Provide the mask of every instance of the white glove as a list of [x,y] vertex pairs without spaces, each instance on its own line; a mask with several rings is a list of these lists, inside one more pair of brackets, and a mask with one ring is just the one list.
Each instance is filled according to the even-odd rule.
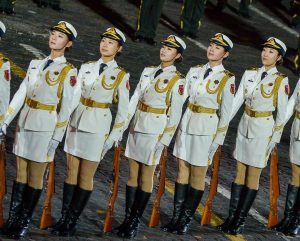
[[56,139],[51,139],[48,146],[47,156],[50,157],[54,156],[56,150],[59,144],[59,141],[55,140]]
[[155,146],[154,149],[154,159],[157,160],[157,159],[160,160],[161,155],[165,146],[164,144],[159,141],[158,141]]
[[209,160],[213,160],[213,158],[219,146],[219,144],[218,144],[214,142],[213,142],[210,147],[208,153],[209,153],[208,156]]
[[276,146],[277,143],[273,141],[270,141],[267,148],[267,157],[268,159],[270,155],[273,150]]
[[101,155],[101,160],[102,160],[104,156],[105,156],[109,149],[110,150],[114,144],[115,147],[119,146],[118,145],[118,141],[115,141],[109,138],[105,141],[105,142],[103,146],[102,152]]

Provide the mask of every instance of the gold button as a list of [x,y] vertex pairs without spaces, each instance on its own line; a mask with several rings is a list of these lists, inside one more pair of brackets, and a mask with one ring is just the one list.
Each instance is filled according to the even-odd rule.
[[106,115],[108,114],[104,114],[104,117],[108,116]]
[[212,116],[209,117],[212,118]]
[[258,90],[258,88],[255,89]]
[[93,91],[94,90],[97,88],[93,87]]
[[266,119],[269,120],[269,118]]
[[156,116],[156,118],[159,118],[159,116]]

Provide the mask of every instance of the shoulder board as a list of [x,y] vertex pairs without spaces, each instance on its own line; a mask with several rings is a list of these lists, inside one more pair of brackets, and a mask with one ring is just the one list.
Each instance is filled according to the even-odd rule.
[[158,66],[148,66],[145,68],[156,68]]
[[83,63],[85,64],[92,64],[96,62],[97,61],[89,61],[87,62]]
[[192,68],[201,68],[205,65],[202,64],[198,64],[200,65],[193,66]]
[[9,61],[7,58],[3,57],[0,59],[4,61],[2,62],[6,62]]
[[234,74],[227,70],[223,70],[225,71],[223,72],[231,78],[233,75],[234,77]]
[[251,67],[246,69],[249,71],[258,71],[259,68],[255,67]]
[[182,79],[186,77],[183,75],[183,74],[178,71],[174,72]]
[[69,66],[73,69],[75,68],[75,66],[68,62],[64,63]]
[[122,67],[118,66],[115,68],[118,69],[126,73],[127,73],[126,69]]
[[287,77],[286,75],[280,72],[277,72],[276,75],[277,75],[284,78]]

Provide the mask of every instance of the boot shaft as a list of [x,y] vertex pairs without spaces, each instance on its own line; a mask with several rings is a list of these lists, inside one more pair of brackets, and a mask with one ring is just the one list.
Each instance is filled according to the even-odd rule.
[[133,206],[131,211],[130,218],[132,217],[136,217],[140,218],[142,216],[145,209],[149,201],[151,194],[152,193],[145,192],[138,188],[136,194]]
[[11,198],[10,207],[10,213],[12,212],[17,213],[20,211],[21,211],[23,200],[24,195],[27,185],[27,183],[22,183],[15,181],[13,183]]
[[137,188],[138,187],[134,187],[127,185],[126,186],[126,201],[125,206],[126,204],[125,210],[126,216],[129,215],[135,199]]
[[229,208],[229,217],[233,217],[236,210],[240,207],[242,203],[241,204],[240,200],[244,193],[245,187],[245,185],[240,185],[233,182],[232,181],[231,190],[231,194]]
[[92,191],[83,189],[78,186],[77,186],[73,195],[73,197],[70,206],[70,217],[71,219],[75,219],[77,220],[81,214],[89,199],[92,192]]
[[190,213],[188,214],[189,216],[193,216],[202,198],[204,191],[195,189],[194,188],[190,186],[189,188],[188,195],[185,201],[183,211]]
[[239,212],[240,212],[239,216],[243,218],[246,218],[251,207],[256,197],[258,190],[252,189],[246,186],[245,189],[244,196],[242,200],[240,201],[242,202],[241,205]]
[[295,206],[298,201],[297,201],[300,194],[299,189],[299,187],[289,184],[288,187],[286,199],[284,215],[285,217],[290,216],[291,216],[294,210],[295,207],[296,209],[296,206]]
[[63,195],[63,200],[61,213],[63,214],[67,212],[70,206],[73,196],[74,193],[76,189],[77,185],[67,184],[69,183],[64,182]]

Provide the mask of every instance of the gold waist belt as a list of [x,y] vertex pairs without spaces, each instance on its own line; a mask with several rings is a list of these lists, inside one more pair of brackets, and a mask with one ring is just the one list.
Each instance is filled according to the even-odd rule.
[[271,116],[272,115],[272,111],[256,111],[250,110],[252,109],[248,106],[245,107],[245,112],[248,116],[256,118],[267,117]]
[[205,107],[198,105],[193,104],[189,102],[188,104],[188,108],[193,112],[196,113],[200,113],[215,114],[217,110],[215,109]]
[[151,107],[147,105],[140,101],[139,101],[138,105],[138,109],[143,112],[147,112],[157,114],[165,114],[167,111],[167,109],[163,108],[157,108]]
[[92,100],[89,98],[85,98],[82,96],[81,95],[80,101],[84,106],[96,108],[108,108],[110,107],[110,103],[105,103],[97,102],[93,100]]
[[28,97],[26,97],[25,102],[29,107],[35,109],[39,109],[49,111],[55,111],[57,107],[56,105],[49,105],[41,103],[37,101],[33,100]]

